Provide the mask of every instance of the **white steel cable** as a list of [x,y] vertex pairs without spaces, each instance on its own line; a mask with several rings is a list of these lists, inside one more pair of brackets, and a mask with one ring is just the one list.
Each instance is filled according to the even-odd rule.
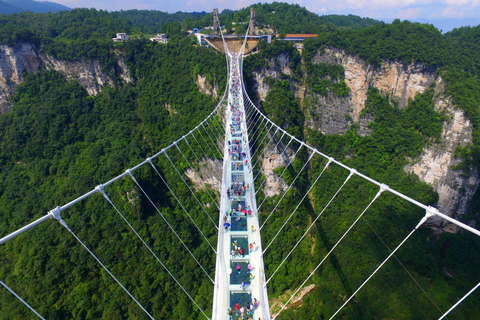
[[[290,139],[288,143],[283,149],[279,156],[281,157],[286,151],[288,148],[293,139]],[[278,182],[283,175],[283,174],[288,167],[291,161],[289,161],[284,170],[283,170],[281,175],[277,178],[276,183],[278,183]],[[255,194],[258,193],[261,188],[266,181],[266,180],[267,179],[263,180],[259,187],[257,189]],[[263,203],[263,200],[262,203],[257,207],[257,211],[260,208]],[[298,152],[303,145],[300,145],[300,148],[296,151]],[[293,155],[292,160],[294,157]],[[265,201],[266,197],[264,200]],[[275,149],[274,150],[275,152]],[[287,156],[288,158],[288,155]]]
[[[180,176],[182,180],[196,200],[198,204],[199,205],[210,220],[216,229],[218,230],[218,227],[210,216],[205,209],[203,205],[199,200],[198,198],[188,184],[176,167],[165,151],[165,156],[167,157],[170,162],[174,167],[179,176]],[[177,149],[179,149],[178,146],[177,144]]]
[[250,142],[249,150],[251,153],[252,148],[256,145],[255,144],[261,136],[268,124],[269,123],[265,122],[263,127],[259,132],[257,129],[258,133],[256,137],[257,138],[250,139],[250,141],[254,140],[252,141],[254,142]]
[[[260,228],[261,229],[265,224],[281,202],[287,193],[294,184],[297,179],[311,159],[315,154],[312,152],[310,156],[302,168],[298,173],[292,182],[283,194],[282,196],[265,220]],[[271,243],[275,238],[275,236],[270,243],[265,249],[265,250],[269,247]],[[287,220],[284,225],[287,223],[292,215],[290,215],[290,216]],[[300,202],[301,203],[305,199],[305,195]],[[283,229],[283,225],[280,230]],[[308,190],[307,193],[308,195]]]
[[450,308],[446,313],[442,315],[439,319],[440,320],[444,319],[450,312],[454,309],[462,302],[472,293],[479,287],[480,287],[480,283],[479,283],[473,288]]
[[3,282],[1,280],[0,283],[6,289],[13,295],[18,299],[34,313],[40,318],[40,319],[45,320],[37,311],[26,302],[16,293],[9,287]]
[[[261,156],[263,156],[266,150],[266,145],[261,155],[257,160],[253,166],[252,167],[252,172],[258,162],[262,157]],[[272,149],[275,150],[280,142],[285,134],[284,132],[282,135],[275,145],[276,146]],[[261,171],[260,169],[259,171],[256,176],[255,176],[253,180],[255,181],[257,179],[258,175]],[[259,188],[255,188],[258,190],[254,193],[256,194],[258,192]],[[272,138],[267,145],[272,141],[273,141],[273,136]],[[275,131],[275,135],[276,133],[278,131]]]
[[[106,194],[103,189],[103,186],[98,186],[99,190],[106,199],[114,208],[117,212],[128,225],[130,228],[137,236],[142,242],[144,245],[156,259],[160,264],[169,274],[180,287],[187,295],[202,313],[208,318],[203,311],[198,305],[195,301],[188,293],[175,277],[173,275],[170,271],[162,262],[149,246],[148,246],[144,240],[133,227],[124,216],[113,203],[110,198]],[[210,280],[211,280],[213,284],[214,282],[206,272],[198,261],[197,262]]]
[[[196,227],[205,240],[216,254],[216,251],[206,237],[198,226],[188,212],[186,212],[192,222]],[[183,178],[176,168],[175,166],[165,151],[165,155],[173,166],[178,174],[182,179],[187,186],[189,186],[188,185]],[[201,204],[199,205],[203,207]],[[170,187],[167,188],[171,189],[170,188]],[[168,186],[168,184],[166,185]]]
[[141,308],[152,320],[154,320],[154,318],[150,314],[136,299],[120,282],[105,266],[96,256],[76,235],[70,228],[63,219],[59,219],[60,224],[64,226],[77,240],[95,259],[103,268],[122,288]]
[[207,146],[210,151],[212,155],[212,158],[215,159],[217,157],[213,151],[212,150],[210,146],[210,144],[208,144],[200,130],[199,128],[198,132],[200,135],[200,136],[204,142],[206,146]]
[[[215,147],[217,151],[220,155],[221,158],[223,158],[223,155],[219,149],[217,145],[211,137],[207,130],[206,129],[204,123],[202,123],[201,127],[202,127],[210,140]],[[213,153],[214,154],[214,158],[216,158],[216,155]],[[201,133],[200,129],[199,132]]]
[[[132,179],[137,185],[153,206],[157,212],[158,212],[165,222],[170,228],[175,235],[185,248],[195,261],[205,273],[209,279],[213,282],[212,277],[211,279],[207,272],[200,263],[190,250],[182,239],[175,230],[155,204],[150,198],[137,181],[131,172],[129,174]],[[110,199],[105,192],[102,185],[97,187],[99,192],[102,194],[115,209],[118,213],[132,229],[136,233],[137,233],[130,224],[124,217]],[[147,246],[149,250],[151,249]],[[143,239],[142,240],[143,243]]]
[[210,127],[210,126],[207,121],[207,123],[209,126],[209,127],[216,139],[215,141],[213,140],[208,132],[205,127],[205,125],[202,125],[204,129],[212,143],[215,147],[216,149],[219,153],[221,158],[223,159],[223,155],[218,146],[218,142],[219,140],[217,136],[215,134]]
[[[300,146],[289,161],[285,168],[275,182],[274,187],[276,187],[278,183],[283,176],[283,175],[294,160],[296,157],[296,156],[300,150],[303,146],[303,144],[300,145]],[[258,211],[266,200],[268,198],[266,197],[265,197],[261,203],[257,208]],[[312,151],[312,155],[314,154]],[[304,167],[306,165],[305,163]],[[264,182],[266,181],[265,179]],[[263,186],[263,181],[262,184]],[[283,200],[283,197],[282,198]]]
[[[333,158],[331,158],[324,167],[320,174],[319,174],[314,182],[310,187],[308,191],[307,191],[301,201],[299,202],[294,210],[290,216],[292,216],[300,206],[303,201],[313,188],[317,182],[323,174],[330,164]],[[267,217],[267,218],[263,223],[260,229],[260,231],[268,220],[271,214]],[[290,218],[290,217],[286,220],[288,221]],[[281,230],[283,227],[280,229]]]
[[[187,144],[197,160],[198,164],[200,165],[200,160],[190,144],[186,138],[184,140]],[[217,171],[214,171],[217,175],[215,175],[216,178],[220,181],[221,181],[221,177],[218,176],[218,173]],[[198,145],[198,142],[197,143]]]
[[[206,187],[206,185],[203,178],[202,180],[201,178],[203,188],[210,197],[217,208],[219,211],[220,209],[214,198],[212,196]],[[191,168],[193,170],[195,170],[182,151],[178,145],[178,143],[176,146],[177,148],[180,152],[187,163]]]
[[[374,197],[369,204],[357,218],[350,226],[348,229],[330,250],[325,256],[322,260],[317,266],[311,273],[312,276],[317,269],[318,269],[334,250],[343,239],[356,224],[359,220],[370,207],[374,202],[381,194],[384,191],[389,187],[385,186],[385,188],[381,188]],[[266,283],[268,283],[276,273],[279,269],[281,265],[274,271],[274,272],[267,281]],[[310,275],[307,279],[307,281],[310,277]]]
[[[255,135],[264,121],[266,120],[262,117],[262,120],[259,125],[258,125],[253,133],[253,134],[250,135],[249,133],[249,137],[251,137],[251,140],[255,139],[255,137],[254,139]],[[265,129],[265,126],[264,127]]]
[[[262,139],[258,145],[259,147],[257,148],[256,149],[253,154],[251,158],[253,159],[255,156],[255,155],[260,148],[260,147],[268,136],[270,133],[270,131],[273,126],[273,124],[268,130],[267,132]],[[253,149],[253,146],[252,147]],[[251,152],[251,149],[250,150]]]
[[[292,253],[308,233],[312,227],[323,213],[328,207],[342,189],[349,179],[353,176],[354,172],[351,172],[337,191],[320,213],[310,225],[309,227],[295,245],[292,249],[284,259],[280,265],[284,265],[283,264],[286,260]],[[262,253],[263,254],[265,253],[265,249]]]
[[345,302],[330,318],[330,320],[334,318],[343,308],[358,292],[376,273],[394,254],[409,238],[417,229],[418,228],[414,228],[405,238],[390,254],[377,268],[360,286]]

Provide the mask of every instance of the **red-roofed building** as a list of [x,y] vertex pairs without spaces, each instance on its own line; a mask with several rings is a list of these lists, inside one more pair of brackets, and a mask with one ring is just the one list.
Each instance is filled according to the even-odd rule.
[[286,41],[293,41],[297,43],[301,42],[306,39],[309,38],[314,38],[318,36],[317,34],[286,34],[285,37],[281,38],[280,39],[280,34],[276,34],[277,40]]

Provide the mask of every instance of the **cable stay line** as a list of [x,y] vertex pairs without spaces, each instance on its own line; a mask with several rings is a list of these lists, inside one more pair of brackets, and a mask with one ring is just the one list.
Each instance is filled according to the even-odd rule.
[[[168,156],[166,152],[165,151],[165,155],[174,167],[176,171],[179,175],[196,200],[199,205],[202,209],[206,215],[210,220],[216,229],[218,230],[218,227],[213,220],[195,194],[189,185],[178,170],[174,164]],[[178,147],[178,145],[176,145],[177,149],[180,150]],[[188,162],[187,160],[187,164],[189,164]]]
[[[200,267],[211,281],[213,282],[213,281],[206,271],[187,246],[183,241],[181,238],[167,220],[158,208],[140,185],[136,179],[130,171],[129,174],[132,179],[141,190],[144,195],[146,196],[149,201],[154,207],[157,212],[161,215],[164,220],[174,233],[177,237],[178,239],[187,250]],[[110,201],[106,194],[104,194],[103,190],[103,186],[99,190],[115,208],[114,204]],[[181,204],[182,208],[184,207]],[[162,181],[164,181],[162,177]],[[188,216],[188,211],[187,214]]]
[[462,302],[472,293],[479,287],[480,287],[480,282],[466,294],[459,300],[446,312],[438,319],[441,320],[443,319],[454,309]]
[[[212,143],[213,144],[220,155],[220,158],[223,158],[223,155],[219,149],[217,143],[215,143],[206,129],[204,124],[202,124],[202,126],[204,130],[207,134],[207,135]],[[217,140],[215,141],[218,141],[218,137],[215,136]],[[212,131],[213,135],[215,134]]]
[[[357,218],[350,226],[348,229],[330,250],[316,267],[309,275],[306,279],[300,286],[292,295],[282,308],[277,314],[278,317],[278,315],[288,304],[298,292],[298,291],[302,289],[306,282],[314,275],[316,271],[323,263],[335,249],[338,245],[349,232],[355,225],[363,215],[370,207],[379,196],[387,189],[388,189],[388,186],[384,185],[386,186],[380,188],[380,189],[374,197],[369,204]],[[276,272],[277,272],[278,268],[277,268],[270,278],[268,279],[267,284]]]
[[[216,159],[216,155],[215,154],[212,150],[210,146],[210,144],[208,144],[200,130],[198,130],[198,132],[200,135],[200,136],[210,151],[212,155],[212,158],[215,159]],[[208,157],[207,154],[206,157]]]
[[[223,155],[222,154],[218,148],[217,144],[214,141],[211,137],[207,130],[206,130],[204,122],[202,122],[201,126],[204,130],[210,140],[212,145],[214,145],[217,151],[220,155],[221,159]],[[213,153],[214,154],[214,158],[217,156]],[[201,133],[200,129],[199,132]],[[207,144],[206,140],[205,141]],[[209,146],[210,148],[210,143]],[[213,150],[215,150],[214,148]]]
[[40,319],[45,320],[37,311],[26,302],[15,292],[3,282],[1,280],[0,283],[6,289],[13,295],[18,299],[34,313],[40,318]]
[[[288,143],[283,149],[279,156],[282,157],[284,153],[285,153],[293,139],[290,139]],[[261,188],[266,181],[266,180],[267,179],[263,180],[259,187],[257,188],[256,193],[258,193]],[[288,164],[282,172],[282,176],[283,174],[283,173],[287,168],[288,166]],[[281,177],[280,175],[275,182],[278,182]],[[258,210],[263,202],[257,208],[257,212]],[[276,148],[272,150],[275,151],[276,149]],[[300,147],[297,151],[301,148],[301,145]],[[287,156],[288,158],[288,155]]]
[[[279,176],[275,182],[274,187],[276,187],[278,183],[283,176],[283,175],[286,171],[292,162],[293,162],[296,157],[296,156],[300,150],[303,146],[302,143],[299,148],[297,150],[292,156],[288,163],[285,167],[280,176]],[[266,201],[267,197],[266,196],[257,208],[257,212],[259,210],[265,201]],[[302,169],[306,166],[307,163],[306,162],[304,166]],[[312,153],[312,155],[313,157],[314,153]],[[311,157],[311,156],[310,156],[309,161]],[[264,182],[266,181],[265,179]],[[263,186],[263,181],[262,184]],[[288,191],[289,187],[287,190]],[[298,175],[297,176],[298,178]],[[283,200],[283,197],[282,198]]]
[[[199,165],[200,165],[201,162],[196,153],[193,149],[192,147],[186,138],[184,140],[187,144],[194,155]],[[218,172],[219,171],[215,170],[216,175],[214,175],[217,180],[221,181],[221,177],[218,176]],[[197,143],[198,145],[198,140]],[[202,150],[203,152],[203,149]]]
[[[262,135],[263,131],[264,133],[265,127],[266,129],[268,124],[269,123],[265,122],[263,127],[262,129],[253,141],[249,147],[249,149],[250,153],[252,149],[255,145],[258,140]],[[263,141],[264,140],[260,141],[263,142]],[[261,145],[260,143],[259,146]],[[253,158],[253,155],[252,156]]]
[[59,221],[61,225],[65,227],[75,238],[95,259],[102,267],[117,283],[137,304],[148,316],[150,319],[155,320],[153,317],[140,303],[125,287],[109,270],[99,259],[77,236],[70,228],[65,221],[61,218],[60,214],[60,210],[57,206],[57,208],[53,210],[57,210],[57,212],[54,212],[55,218]]
[[[209,126],[213,126],[214,130],[212,130],[212,132],[216,132],[217,142],[218,140],[218,136],[222,136],[224,135],[223,133],[219,131],[218,127],[213,119],[213,117],[209,119],[210,121]],[[208,123],[208,118],[207,121]]]
[[[283,260],[277,269],[281,266],[283,265],[283,264],[293,252],[303,239],[308,233],[312,227],[328,207],[351,177],[355,174],[352,171],[339,188],[334,195],[316,218],[310,225],[309,227],[291,250]],[[264,254],[266,250],[266,249],[261,253]],[[270,277],[268,281],[267,282],[272,278]]]
[[330,318],[330,320],[334,318],[343,308],[362,288],[376,273],[395,253],[410,237],[428,218],[434,216],[435,214],[430,212],[428,209],[425,215],[420,221],[417,225],[402,241],[389,255],[372,273],[359,287],[344,303]]
[[[205,183],[204,179],[201,179],[203,188],[210,197],[217,208],[219,211],[220,209],[217,203],[210,193],[206,187],[206,183]],[[182,151],[178,145],[178,143],[176,146],[179,151],[182,155],[185,160],[192,170],[195,170]]]
[[[277,147],[280,142],[285,134],[284,132],[282,135],[275,145],[275,147],[271,150],[276,150]],[[255,182],[259,174],[262,170],[259,170],[257,174],[253,179]],[[261,158],[261,157],[259,157],[256,162],[252,169],[253,171],[253,169]],[[262,157],[265,154],[266,148],[267,147],[265,147],[261,155]],[[260,188],[255,188],[257,189],[255,193],[256,194]],[[273,141],[273,138],[269,141],[269,142]],[[268,144],[267,145],[268,147]]]
[[259,117],[254,121],[251,121],[250,124],[250,126],[247,125],[247,130],[249,131],[253,130],[254,126],[255,127],[259,120],[261,118],[264,120],[264,118],[263,117]]
[[[104,197],[108,201],[127,224],[130,228],[137,236],[141,240],[143,244],[150,252],[160,264],[169,274],[173,279],[187,295],[191,300],[204,315],[208,319],[204,312],[190,295],[170,271],[163,263],[153,251],[146,243],[142,237],[138,233],[114,204],[105,192],[103,185],[96,186],[99,191]],[[210,280],[214,283],[214,282],[206,272],[198,261],[194,258]]]
[[[270,129],[271,130],[273,126],[273,125],[269,127],[271,128],[268,128],[267,132],[262,139],[259,144],[259,146],[261,146],[270,133]],[[259,148],[261,147],[257,148],[254,152],[252,156],[253,159],[254,157],[259,149],[261,149]],[[250,147],[250,151],[251,153],[251,149]],[[253,144],[252,147],[253,149]],[[268,146],[268,143],[267,144]]]
[[[262,120],[258,126],[256,128],[252,135],[248,135],[252,138],[249,140],[255,140],[256,142],[255,136],[263,123],[264,123],[265,119],[263,117]],[[259,136],[261,132],[260,130],[259,134]]]
[[[189,213],[185,210],[185,211],[192,222],[205,240],[216,254],[217,253],[216,251],[198,226],[193,219]],[[166,152],[164,154],[173,166],[175,169],[177,173],[190,190],[191,191],[190,187],[188,185],[173,163],[171,159],[169,157]],[[170,188],[167,183],[167,187],[168,187],[170,191],[172,189]],[[203,208],[203,207],[199,201],[199,205]]]
[[[316,154],[312,153],[311,154],[300,171],[298,173],[292,182],[285,191],[280,199],[267,217],[260,228],[261,230],[265,224],[281,202],[290,189],[294,184],[297,179],[311,159],[311,158]],[[301,203],[302,203],[306,196],[310,190],[311,189],[309,189],[300,202]],[[285,225],[293,214],[295,212],[293,212],[287,220],[284,225]],[[266,250],[270,244],[264,249]],[[280,230],[283,229],[283,225]],[[271,243],[274,239],[270,242]]]

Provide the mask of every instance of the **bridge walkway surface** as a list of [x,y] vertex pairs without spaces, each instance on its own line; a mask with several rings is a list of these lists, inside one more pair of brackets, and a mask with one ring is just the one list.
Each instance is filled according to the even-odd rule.
[[[217,246],[217,257],[215,287],[213,310],[213,319],[270,319],[266,287],[260,234],[250,157],[249,144],[242,90],[239,54],[235,53],[229,53],[230,66],[229,75],[229,87],[228,106],[226,112],[226,135],[224,149],[223,177],[219,223],[219,238]],[[242,317],[242,308],[244,312]]]

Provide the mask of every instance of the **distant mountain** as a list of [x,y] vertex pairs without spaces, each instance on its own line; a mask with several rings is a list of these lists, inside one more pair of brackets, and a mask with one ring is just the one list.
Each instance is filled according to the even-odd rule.
[[[416,19],[408,19],[409,21],[416,22],[432,24],[439,30],[443,33],[446,33],[453,30],[453,29],[468,26],[474,27],[475,26],[480,25],[480,19],[473,18],[455,19],[432,19],[432,20],[421,18]],[[382,19],[384,22],[391,23],[395,19]]]
[[70,8],[56,3],[46,1],[42,2],[30,0],[0,0],[0,14],[7,14],[24,12],[28,11],[38,13],[56,12],[64,10],[71,10]]

